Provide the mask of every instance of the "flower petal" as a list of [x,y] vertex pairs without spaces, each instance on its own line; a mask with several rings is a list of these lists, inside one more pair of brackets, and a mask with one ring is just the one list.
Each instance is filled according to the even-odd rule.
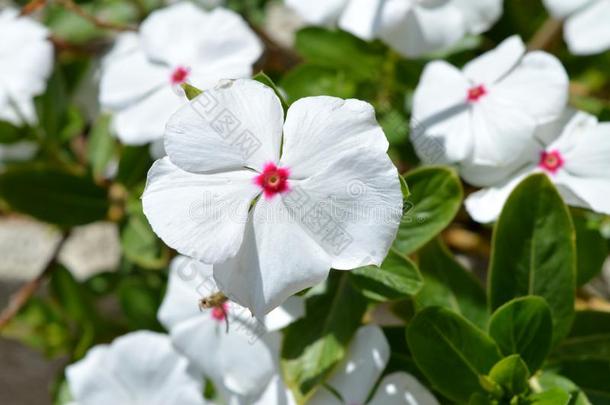
[[252,173],[248,171],[240,171],[211,175],[202,175],[185,172],[171,163],[167,157],[156,162],[149,171],[147,185],[142,198],[144,212],[154,231],[167,245],[186,255],[208,263],[222,262],[235,255],[241,245],[250,203],[259,191],[252,181]]
[[381,38],[400,54],[410,57],[419,57],[432,52],[440,51],[456,43],[463,37],[465,30],[464,17],[458,8],[450,1],[440,0],[428,5],[419,5],[401,0],[387,0],[384,6]]
[[514,189],[524,178],[535,170],[535,167],[529,167],[522,170],[513,177],[494,187],[486,188],[471,194],[467,197],[464,204],[470,216],[476,221],[480,223],[491,223],[497,220],[506,201]]
[[239,169],[247,167],[257,170],[262,168],[266,162],[278,162],[282,131],[283,111],[280,101],[272,89],[256,81],[240,79],[221,83],[213,89],[205,92],[178,110],[168,122],[165,135],[165,145],[166,151],[172,162],[184,170],[200,173]]
[[99,99],[103,108],[115,110],[127,107],[143,99],[162,86],[170,84],[170,72],[169,68],[152,63],[147,57],[141,47],[138,35],[134,33],[126,33],[119,36],[115,45],[109,54],[105,57],[102,67]]
[[306,288],[312,287],[325,279],[331,266],[331,259],[325,251],[315,243],[302,227],[292,219],[280,198],[276,196],[270,200],[261,198],[257,203],[246,228],[245,238],[239,253],[228,261],[214,266],[214,276],[221,290],[232,300],[250,309],[258,319],[264,319],[264,315],[280,305],[290,296]]
[[464,160],[471,154],[473,145],[473,137],[468,108],[466,100],[470,85],[461,72],[453,66],[443,61],[435,61],[426,65],[414,94],[411,124],[411,140],[420,159],[426,163],[450,163]]
[[285,0],[285,3],[294,10],[308,23],[314,25],[329,25],[334,23],[342,12],[348,0],[312,0],[308,1],[296,0]]
[[395,237],[402,214],[402,195],[397,170],[385,152],[372,150],[366,146],[358,147],[353,146],[351,151],[319,173],[305,180],[292,182],[292,190],[281,197],[294,219],[300,223],[301,227],[332,259],[332,267],[336,269],[348,270],[367,265],[380,265],[385,258]]
[[471,81],[473,85],[479,85],[484,84],[489,85],[494,83],[510,72],[520,61],[526,51],[525,45],[519,36],[514,35],[508,38],[501,43],[494,49],[487,52],[468,63],[464,67],[463,72]]
[[610,19],[610,3],[607,1],[595,1],[588,7],[569,18],[566,22],[564,30],[565,39],[571,52],[578,55],[587,55],[600,53],[610,48],[610,24],[607,23]]
[[229,332],[225,332],[225,325],[210,318],[198,317],[182,323],[171,330],[172,341],[179,351],[187,357],[200,373],[213,380],[215,384],[220,385],[232,394],[247,396],[257,396],[261,394],[274,374],[275,368],[272,355],[264,342],[255,335],[248,335],[241,325],[229,321]]
[[166,329],[171,330],[179,324],[193,318],[198,318],[202,316],[202,311],[198,308],[198,303],[201,298],[209,296],[218,291],[213,276],[212,266],[181,255],[173,259],[170,265],[170,270],[166,294],[158,312],[158,319]]
[[589,0],[542,0],[545,6],[554,17],[562,19],[568,16],[582,8],[592,2]]
[[161,138],[166,124],[169,118],[178,108],[187,102],[183,94],[176,93],[172,87],[168,85],[159,88],[128,107],[115,113],[113,121],[113,126],[120,140],[124,143],[130,145],[141,145]]
[[467,27],[469,32],[476,35],[480,34],[488,30],[501,16],[503,9],[503,0],[480,0],[475,3],[470,0],[454,0],[455,5],[464,13]]
[[[141,34],[144,48],[149,56],[154,59],[172,66],[185,65],[195,70],[217,60],[230,59],[237,64],[248,66],[252,65],[262,54],[262,44],[240,15],[228,9],[218,8],[208,13],[189,2],[181,2],[154,12],[144,21],[141,27]],[[232,76],[216,77],[216,79],[226,79]]]
[[559,172],[554,180],[559,185],[560,193],[564,187],[568,193],[567,195],[562,192],[562,195],[568,204],[585,208],[604,214],[610,215],[610,200],[608,197],[610,194],[610,177],[600,178],[586,178],[574,176],[564,172]]
[[365,40],[371,40],[377,37],[380,29],[381,20],[380,20],[382,9],[384,5],[382,0],[351,0],[347,5],[345,10],[339,20],[339,25],[342,29],[351,33],[356,36]]
[[[337,367],[326,383],[340,394],[345,404],[364,404],[386,365],[390,355],[390,347],[381,329],[373,324],[359,328],[351,343],[344,359]],[[309,404],[326,404],[315,394]]]
[[268,313],[265,318],[265,325],[267,330],[274,331],[282,329],[296,320],[305,315],[305,302],[303,298],[298,296],[291,296],[282,305]]
[[438,405],[439,403],[426,387],[421,384],[416,378],[409,374],[402,372],[397,372],[384,377],[368,405]]
[[303,98],[295,102],[288,111],[284,131],[284,142],[281,163],[290,169],[291,178],[302,179],[309,177],[324,170],[335,161],[351,153],[354,148],[365,148],[373,152],[377,151],[386,153],[388,146],[388,142],[383,131],[376,120],[374,108],[368,103],[355,99],[344,100],[339,98],[324,96]]
[[[565,162],[565,170],[572,175],[576,177],[593,177],[610,179],[610,123],[604,123],[598,124],[588,120],[581,126],[573,128],[569,132],[567,131],[555,142],[548,147],[548,150],[559,150]],[[585,118],[593,118],[586,113]]]

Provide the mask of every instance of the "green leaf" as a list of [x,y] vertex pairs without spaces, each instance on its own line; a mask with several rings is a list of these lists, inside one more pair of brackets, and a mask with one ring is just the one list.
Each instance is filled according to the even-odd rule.
[[292,103],[301,98],[312,96],[318,96],[325,95],[343,98],[350,98],[355,96],[356,92],[356,85],[352,79],[344,72],[330,68],[321,66],[306,64],[301,64],[284,75],[280,83],[282,88],[287,92],[288,103]]
[[576,261],[575,242],[575,234],[569,213],[561,197],[546,175],[536,174],[525,179],[511,194],[494,229],[492,254],[490,265],[490,302],[493,310],[514,298],[530,295],[538,295],[545,299],[551,310],[553,318],[553,345],[562,340],[568,334],[573,318],[575,294],[575,265]]
[[570,401],[570,394],[559,388],[556,388],[540,393],[533,394],[528,397],[528,404],[533,405],[568,405]]
[[145,146],[123,146],[116,180],[128,187],[134,186],[141,182],[145,181],[147,173],[152,164],[152,159],[150,158],[148,146],[144,145]]
[[144,268],[151,269],[160,269],[167,265],[168,255],[159,239],[153,231],[146,218],[141,210],[141,203],[138,201],[139,210],[131,215],[127,223],[121,233],[121,244],[123,252],[126,258]]
[[426,167],[409,172],[405,177],[411,192],[411,196],[405,204],[405,211],[394,245],[397,250],[406,255],[410,254],[432,239],[450,223],[460,208],[463,194],[461,183],[458,176],[452,169],[441,167]]
[[193,86],[188,83],[182,83],[181,86],[184,91],[186,96],[188,100],[192,100],[204,92],[194,86]]
[[376,46],[366,42],[344,31],[321,28],[308,27],[297,32],[295,42],[295,48],[306,61],[325,67],[343,70],[361,79],[377,79],[383,65],[385,54],[383,47]]
[[603,405],[610,404],[610,387],[608,383],[610,376],[610,313],[590,311],[577,312],[571,333],[556,349],[551,356],[551,361],[561,375],[568,378],[584,391],[593,404],[599,404]]
[[282,104],[282,106],[285,112],[289,106],[287,102],[283,93],[271,78],[261,70],[260,72],[253,76],[253,80],[259,81],[259,82],[264,84],[274,90],[275,93],[280,100]]
[[66,89],[64,79],[59,69],[55,69],[48,82],[45,93],[35,98],[35,103],[38,120],[40,126],[43,130],[48,138],[53,138],[59,141],[61,140],[61,130],[65,124],[68,105],[68,97],[66,93]]
[[111,117],[108,115],[101,115],[95,122],[90,132],[87,152],[89,163],[96,178],[103,177],[104,173],[114,154],[116,142],[110,131],[110,127]]
[[347,273],[333,272],[327,282],[324,291],[318,292],[306,299],[306,316],[290,325],[285,331],[281,357],[281,364],[286,382],[301,404],[305,398],[313,394],[317,385],[321,383],[334,366],[344,357],[348,344],[359,326],[366,307],[366,300],[351,286]]
[[490,378],[501,386],[509,398],[524,393],[528,388],[528,381],[530,374],[527,366],[519,355],[511,355],[501,360],[495,364],[489,374]]
[[515,299],[505,304],[495,311],[490,320],[489,334],[496,342],[504,355],[519,354],[525,362],[532,373],[539,369],[549,352],[552,339],[552,318],[550,309],[543,298],[531,296]]
[[144,329],[160,331],[163,329],[157,319],[157,312],[161,302],[160,286],[149,285],[150,280],[155,281],[155,277],[148,281],[144,276],[133,275],[122,279],[120,283],[117,291],[120,304],[129,322],[130,327],[134,329]]
[[576,234],[577,258],[577,271],[578,275],[577,280],[577,285],[581,286],[589,281],[601,272],[604,263],[608,255],[608,247],[599,230],[588,226],[588,220],[582,212],[577,212],[573,209],[572,213]]
[[545,371],[536,378],[537,383],[545,390],[549,390],[555,388],[559,388],[567,392],[571,395],[570,405],[591,405],[591,403],[585,394],[581,391],[579,387],[570,380],[551,371]]
[[474,392],[486,393],[480,383],[480,376],[488,374],[491,369],[501,358],[498,348],[492,340],[473,324],[460,316],[444,308],[436,307],[429,307],[418,313],[411,322],[407,329],[407,341],[411,352],[417,365],[436,389],[448,398],[457,402],[467,402]]
[[392,300],[397,300],[410,297],[417,293],[423,285],[423,280],[415,264],[409,259],[393,250],[391,250],[382,264],[380,268],[373,266],[362,267],[349,272],[350,277],[353,282],[361,291],[366,296],[370,299],[381,302]]
[[4,121],[0,121],[0,144],[8,144],[16,142],[22,139],[26,132],[26,130],[22,128],[17,127],[9,122]]
[[460,314],[481,328],[485,329],[489,318],[486,293],[478,280],[458,263],[441,241],[437,238],[430,242],[419,251],[419,264],[424,280],[424,285],[415,298],[416,308],[421,309],[428,306],[441,306]]
[[33,216],[43,221],[64,226],[71,226],[85,224],[106,218],[109,207],[106,190],[94,184],[90,178],[73,175],[51,168],[37,167],[35,168],[24,168],[8,171],[0,175],[0,198],[4,199],[14,210]]

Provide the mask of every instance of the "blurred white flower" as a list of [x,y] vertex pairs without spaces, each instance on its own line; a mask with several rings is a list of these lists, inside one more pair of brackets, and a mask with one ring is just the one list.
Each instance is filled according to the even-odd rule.
[[204,405],[202,382],[189,374],[187,360],[176,352],[172,346],[169,337],[165,335],[146,331],[139,331],[119,337],[111,345],[98,345],[91,349],[83,359],[69,366],[66,370],[67,381],[75,403],[79,405],[137,405],[141,404],[154,405],[178,404],[183,405]]
[[65,242],[58,256],[59,262],[65,266],[74,276],[77,280],[82,281],[102,272],[107,271],[113,271],[117,269],[119,265],[121,257],[121,250],[118,227],[115,223],[105,222],[94,223],[76,227],[72,229],[70,235]]
[[539,129],[536,135],[537,145],[521,155],[519,161],[511,165],[502,167],[487,167],[465,166],[462,175],[467,181],[486,188],[470,195],[465,202],[466,208],[473,219],[483,223],[495,221],[500,214],[503,206],[513,189],[529,174],[540,172],[546,173],[555,184],[564,199],[568,204],[593,210],[601,213],[610,214],[610,132],[610,123],[598,123],[596,118],[586,113],[567,110],[560,119]]
[[0,120],[8,121],[16,125],[20,125],[24,123],[33,123],[37,120],[33,101],[33,97],[44,92],[47,80],[53,68],[53,47],[48,38],[48,30],[38,22],[28,17],[21,17],[17,9],[9,8],[0,11],[0,75]]
[[[438,401],[434,397],[415,377],[403,372],[398,372],[387,375],[381,380],[370,401],[366,402],[388,362],[390,354],[390,346],[381,329],[377,326],[369,325],[360,328],[351,342],[345,357],[335,370],[324,386],[320,388],[307,404],[312,405],[349,405],[353,404],[386,405],[398,404],[411,405],[438,405]],[[332,388],[335,392],[330,391],[326,386]]]
[[262,45],[254,33],[240,16],[232,11],[220,8],[207,12],[186,1],[151,13],[142,24],[139,32],[122,34],[111,52],[104,60],[100,86],[100,102],[103,108],[114,113],[113,127],[121,141],[127,144],[143,144],[161,138],[168,119],[175,110],[187,101],[179,84],[187,82],[201,89],[209,88],[220,79],[248,77],[252,72],[252,64],[262,55]]
[[13,218],[0,218],[0,263],[0,279],[4,280],[23,281],[29,280],[39,276],[49,261],[61,240],[61,234],[55,227],[24,217],[15,217]]
[[582,55],[587,55],[600,53],[610,49],[610,2],[606,0],[543,0],[543,2],[551,14],[556,18],[561,19],[565,19],[564,28],[564,36],[570,50],[573,54]]
[[426,66],[414,95],[411,124],[412,128],[411,139],[420,158],[426,163],[465,163],[499,165],[506,165],[515,160],[533,143],[534,132],[539,125],[552,121],[560,115],[567,103],[569,79],[566,72],[558,59],[544,52],[527,52],[520,37],[513,36],[504,41],[496,48],[471,61],[461,70],[443,61],[433,61]]
[[200,310],[198,306],[199,300],[217,293],[218,289],[213,279],[213,271],[211,266],[183,256],[179,256],[171,262],[167,292],[158,314],[160,322],[169,330],[174,346],[189,359],[198,372],[211,380],[222,396],[249,403],[266,389],[273,376],[278,373],[277,345],[280,335],[275,331],[282,328],[304,314],[304,300],[299,297],[291,297],[280,307],[269,313],[265,318],[263,323],[252,317],[249,310],[229,301],[218,307]]
[[328,25],[338,22],[339,27],[365,40],[381,39],[398,52],[405,56],[417,57],[429,53],[442,50],[458,42],[467,33],[478,34],[488,29],[502,14],[502,0],[480,0],[476,2],[465,0],[311,0],[285,0],[286,4],[298,12],[308,23],[316,25]]
[[294,45],[295,33],[305,25],[305,23],[297,13],[293,9],[288,7],[283,3],[271,2],[267,4],[265,11],[265,21],[264,28],[267,35],[280,45],[284,47],[289,48]]
[[385,257],[396,234],[401,217],[402,197],[398,174],[387,154],[388,142],[375,117],[374,109],[366,102],[328,97],[309,97],[295,102],[288,111],[286,122],[280,100],[270,88],[256,81],[244,79],[224,82],[200,95],[173,115],[168,123],[165,136],[166,158],[156,161],[149,173],[143,200],[144,211],[155,232],[168,245],[186,255],[214,265],[214,276],[221,290],[234,301],[250,309],[259,318],[281,304],[286,298],[325,279],[330,268],[347,270],[367,265],[379,265]]

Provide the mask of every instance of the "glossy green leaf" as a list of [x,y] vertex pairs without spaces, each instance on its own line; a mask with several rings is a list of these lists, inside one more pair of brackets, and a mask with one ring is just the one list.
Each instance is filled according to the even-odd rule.
[[394,245],[397,250],[404,254],[410,254],[432,239],[445,228],[453,219],[461,206],[463,193],[460,179],[452,169],[441,167],[427,167],[408,172],[405,178],[410,188],[411,195],[405,204],[405,210]]
[[141,204],[138,202],[140,210],[135,212],[130,215],[127,223],[121,231],[121,247],[126,258],[142,267],[150,269],[160,269],[167,265],[168,257],[167,252],[163,246],[159,239],[153,231],[149,223],[144,215],[141,211]]
[[305,60],[320,66],[343,70],[358,78],[370,79],[377,78],[384,62],[384,53],[383,48],[372,45],[344,31],[313,27],[308,27],[299,31],[296,36],[295,47]]
[[439,239],[434,239],[421,249],[419,253],[419,264],[424,280],[424,286],[417,295],[415,301],[417,309],[421,309],[428,306],[442,306],[460,314],[481,328],[485,329],[489,318],[486,293],[478,280],[458,263],[449,251]]
[[361,291],[364,295],[373,300],[378,301],[398,300],[412,296],[418,292],[423,284],[422,278],[415,264],[408,258],[393,250],[391,250],[382,264],[380,268],[373,266],[367,266],[352,270],[349,274],[352,281]]
[[530,295],[538,295],[545,299],[551,310],[553,318],[553,339],[554,345],[569,333],[574,311],[576,263],[575,234],[570,215],[561,197],[547,176],[542,173],[526,178],[511,194],[494,229],[492,253],[490,268],[490,302],[493,310],[514,298]]
[[592,404],[597,405],[610,405],[610,384],[608,383],[610,374],[610,360],[606,359],[602,360],[586,359],[580,360],[568,360],[562,361],[558,369],[559,373],[572,381],[585,393]]
[[458,402],[467,402],[473,393],[477,392],[486,393],[480,383],[480,376],[488,374],[492,368],[501,358],[499,351],[495,343],[484,333],[474,325],[460,316],[444,308],[436,307],[429,307],[418,313],[411,322],[407,329],[407,341],[415,362],[435,388],[448,398]]
[[532,373],[539,369],[549,352],[552,339],[552,318],[550,309],[544,300],[539,297],[532,296],[515,299],[497,309],[491,317],[489,328],[489,334],[496,342],[504,355],[519,354],[525,362]]
[[134,186],[139,183],[145,181],[147,173],[152,164],[152,159],[150,158],[148,146],[124,146],[121,154],[117,176],[117,180],[128,187]]
[[493,367],[489,374],[490,378],[502,387],[504,394],[508,396],[508,398],[524,393],[528,388],[528,381],[530,374],[527,366],[519,355],[511,355],[501,360],[496,364]]
[[102,177],[114,155],[116,141],[110,132],[110,127],[111,117],[107,115],[101,115],[94,123],[89,135],[89,140],[87,148],[87,154],[90,166],[96,178]]
[[285,111],[287,110],[289,106],[286,100],[285,101],[285,96],[280,89],[272,79],[264,72],[260,71],[255,76],[254,74],[253,79],[262,83],[274,90],[275,93],[280,100]]
[[4,199],[14,210],[33,216],[43,221],[64,226],[80,225],[100,220],[105,218],[109,207],[106,190],[94,184],[90,178],[73,175],[51,168],[37,167],[35,168],[25,168],[8,171],[0,175],[0,198]]
[[537,377],[536,381],[543,390],[549,390],[555,388],[559,388],[567,392],[571,395],[570,405],[592,405],[584,392],[580,390],[580,388],[570,380],[551,371],[545,371]]
[[59,69],[55,69],[48,82],[45,93],[35,98],[35,105],[39,124],[42,129],[48,138],[53,138],[59,141],[61,137],[61,131],[67,119],[68,98],[64,79],[62,74]]
[[570,401],[570,394],[559,388],[555,388],[544,392],[531,395],[527,398],[527,404],[532,405],[568,405]]
[[351,98],[355,96],[356,89],[356,85],[352,78],[345,72],[322,66],[306,64],[301,64],[286,74],[280,82],[281,86],[286,92],[288,103],[292,103],[301,98],[312,96],[319,96],[323,95],[332,96],[343,98]]
[[577,285],[581,286],[589,281],[601,272],[604,263],[609,253],[606,241],[602,236],[599,230],[588,226],[588,221],[582,212],[578,212],[573,209],[572,214],[576,232],[577,258]]
[[366,307],[366,299],[352,286],[346,273],[335,272],[328,280],[324,290],[315,292],[306,300],[306,316],[292,324],[286,329],[283,344],[281,356],[281,364],[286,382],[300,403],[307,397],[313,394],[317,385],[321,383],[334,366],[344,357],[348,344],[359,326]]

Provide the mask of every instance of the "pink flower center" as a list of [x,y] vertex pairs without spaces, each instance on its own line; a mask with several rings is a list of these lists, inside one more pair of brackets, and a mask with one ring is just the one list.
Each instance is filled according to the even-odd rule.
[[563,167],[565,162],[560,152],[556,150],[548,152],[546,151],[541,152],[540,157],[539,167],[550,173],[555,174],[559,169]]
[[288,168],[279,168],[273,163],[267,163],[264,167],[262,173],[254,178],[254,183],[261,187],[265,198],[270,199],[278,193],[282,193],[290,190],[288,182],[288,179],[290,172]]
[[190,69],[186,67],[182,66],[177,66],[173,71],[171,75],[170,82],[171,80],[172,85],[179,85],[185,82],[187,79],[190,73]]
[[228,312],[228,304],[223,302],[222,306],[212,308],[211,315],[213,319],[219,322],[220,322],[224,321],[227,316]]
[[473,103],[479,101],[479,99],[487,94],[487,90],[485,86],[483,85],[480,85],[473,87],[468,90],[467,99],[469,102]]

